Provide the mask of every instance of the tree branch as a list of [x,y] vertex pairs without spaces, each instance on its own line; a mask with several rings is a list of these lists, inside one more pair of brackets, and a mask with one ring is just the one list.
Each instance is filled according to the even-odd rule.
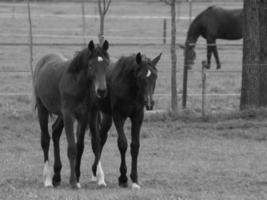
[[111,0],[108,0],[108,2],[104,10],[104,16],[106,14],[109,9],[111,2]]
[[162,2],[168,4],[166,5],[171,5],[171,1],[169,0],[159,0]]
[[98,0],[98,6],[100,17],[102,14],[102,9],[101,4],[101,0]]

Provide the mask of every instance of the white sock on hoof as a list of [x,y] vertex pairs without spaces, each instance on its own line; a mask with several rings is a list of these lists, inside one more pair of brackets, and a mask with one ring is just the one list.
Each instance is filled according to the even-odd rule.
[[44,186],[46,187],[50,187],[54,186],[52,184],[52,174],[49,166],[49,162],[47,161],[46,160],[43,171],[44,182]]
[[101,164],[100,160],[97,166],[97,172],[98,186],[106,186],[106,184],[104,178],[104,174]]
[[141,186],[136,183],[133,183],[132,185],[132,189],[137,190],[141,189]]
[[81,185],[78,181],[77,183],[77,188],[80,189],[81,187]]

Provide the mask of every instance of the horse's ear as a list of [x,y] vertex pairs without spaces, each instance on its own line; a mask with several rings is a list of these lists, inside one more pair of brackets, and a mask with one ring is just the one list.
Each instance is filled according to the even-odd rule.
[[109,42],[106,40],[105,40],[102,47],[103,50],[107,51],[109,47]]
[[91,40],[88,45],[88,48],[91,53],[95,48],[95,46],[93,40]]
[[178,45],[179,47],[183,49],[185,49],[185,45],[179,44]]
[[156,66],[156,65],[160,59],[162,54],[161,52],[159,55],[152,60],[152,65],[155,66]]
[[140,52],[138,52],[136,56],[136,63],[140,65],[142,62],[142,56]]

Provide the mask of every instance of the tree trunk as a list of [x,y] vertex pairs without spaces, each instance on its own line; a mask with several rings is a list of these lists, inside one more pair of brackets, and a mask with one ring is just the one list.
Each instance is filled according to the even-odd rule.
[[172,112],[175,113],[178,111],[177,94],[177,88],[176,73],[177,58],[176,51],[176,11],[175,0],[172,0],[171,3],[171,42],[171,61],[172,65],[171,76],[171,100]]
[[242,83],[241,91],[240,108],[242,109],[254,107],[266,106],[267,104],[267,43],[267,37],[266,39],[267,31],[267,12],[265,12],[267,8],[267,2],[260,0],[245,0],[244,3],[243,31],[243,36],[244,40],[243,45],[243,60]]

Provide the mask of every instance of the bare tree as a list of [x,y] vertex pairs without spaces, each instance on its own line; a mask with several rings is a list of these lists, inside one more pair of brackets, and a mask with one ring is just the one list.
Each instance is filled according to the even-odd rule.
[[178,111],[177,94],[177,82],[176,78],[177,70],[177,64],[176,45],[176,1],[174,0],[160,0],[165,3],[171,7],[171,46],[170,50],[171,54],[171,61],[172,65],[171,74],[171,104],[172,112],[175,113]]
[[267,1],[244,0],[244,15],[243,19],[244,24],[243,29],[244,38],[243,51],[243,61],[242,82],[241,93],[240,108],[243,109],[252,107],[267,106],[267,41],[266,34],[267,36],[267,12],[266,14],[267,6]]
[[98,0],[98,5],[100,20],[100,29],[98,37],[99,39],[99,43],[102,45],[104,41],[104,23],[105,15],[106,15],[111,3],[111,0]]

